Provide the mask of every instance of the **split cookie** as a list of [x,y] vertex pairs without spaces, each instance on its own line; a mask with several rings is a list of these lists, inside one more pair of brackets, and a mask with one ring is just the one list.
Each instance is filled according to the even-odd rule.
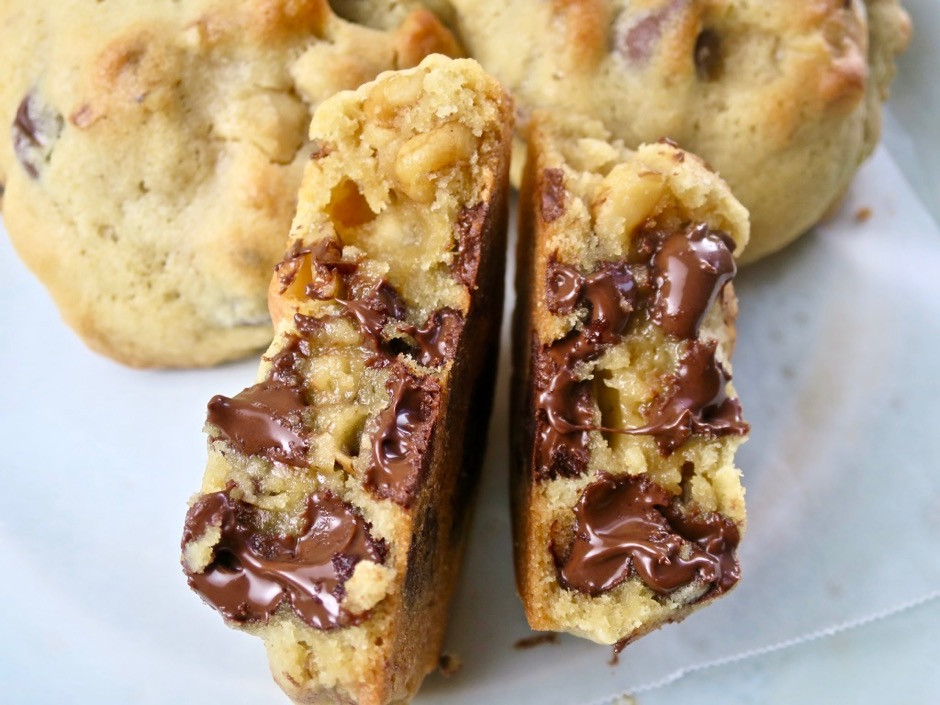
[[232,398],[215,397],[208,406],[209,463],[201,490],[187,515],[182,560],[191,586],[229,622],[265,639],[275,679],[296,702],[380,704],[407,701],[438,662],[447,609],[459,566],[469,505],[482,456],[496,366],[502,299],[512,107],[502,88],[473,61],[432,56],[414,70],[386,74],[355,92],[337,95],[318,108],[311,127],[315,153],[304,178],[287,251],[271,283],[271,308],[277,336],[262,360],[258,383]]
[[748,215],[722,182],[700,159],[667,143],[643,145],[634,153],[613,142],[601,124],[541,115],[534,119],[528,135],[528,156],[521,197],[514,351],[513,513],[517,583],[532,628],[565,631],[619,647],[664,623],[674,621],[732,588],[740,577],[736,551],[745,522],[743,491],[733,455],[749,431],[731,382],[730,360],[735,334],[736,301],[731,282],[736,270],[735,259],[748,240]]

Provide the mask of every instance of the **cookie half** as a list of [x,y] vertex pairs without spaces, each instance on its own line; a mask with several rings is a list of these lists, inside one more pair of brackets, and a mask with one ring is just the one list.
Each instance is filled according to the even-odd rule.
[[859,164],[871,153],[880,135],[881,115],[896,56],[909,43],[911,22],[897,0],[778,0],[769,3],[746,0],[517,0],[513,2],[455,0],[460,35],[468,51],[511,90],[518,103],[520,129],[535,109],[547,109],[600,121],[630,147],[668,137],[712,164],[751,213],[752,237],[742,261],[753,261],[783,247],[816,223],[843,194]]
[[0,87],[0,195],[6,227],[20,256],[46,286],[65,320],[93,349],[132,366],[205,366],[263,350],[273,335],[265,297],[273,266],[283,251],[303,170],[311,151],[306,135],[314,107],[337,91],[356,87],[386,70],[415,66],[429,52],[458,53],[452,36],[428,10],[401,11],[379,7],[360,24],[338,17],[326,0],[171,0],[46,3],[11,0],[0,5],[0,64],[8,68]]
[[497,82],[472,61],[432,56],[412,71],[387,73],[353,93],[341,93],[318,108],[310,130],[316,150],[304,177],[289,246],[271,283],[271,307],[277,333],[262,362],[257,383],[232,398],[217,396],[208,405],[209,462],[203,484],[188,513],[182,547],[188,583],[230,623],[265,639],[275,679],[296,702],[380,704],[407,701],[437,663],[485,439],[496,365],[503,282],[512,106]]
[[634,638],[684,615],[733,588],[740,575],[736,550],[746,522],[743,491],[733,455],[748,433],[731,380],[731,355],[735,337],[736,301],[732,287],[736,259],[748,239],[748,215],[723,183],[700,159],[667,143],[643,145],[634,153],[613,142],[602,125],[542,115],[535,117],[528,134],[528,157],[521,196],[516,315],[514,323],[513,456],[513,521],[517,582],[530,625],[535,629],[565,631],[620,648]]

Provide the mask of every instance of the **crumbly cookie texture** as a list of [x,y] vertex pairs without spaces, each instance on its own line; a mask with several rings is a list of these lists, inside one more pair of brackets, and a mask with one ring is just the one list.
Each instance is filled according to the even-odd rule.
[[748,241],[748,215],[723,182],[699,158],[664,141],[627,150],[598,123],[536,114],[528,132],[528,156],[520,201],[520,229],[514,347],[513,418],[513,516],[517,583],[532,628],[568,632],[618,647],[666,623],[675,621],[732,588],[739,578],[736,548],[745,526],[744,495],[733,455],[749,431],[732,385],[730,360],[735,338],[736,301],[732,286],[736,259]]
[[356,87],[385,70],[412,67],[430,52],[460,53],[454,38],[428,10],[396,11],[384,23],[378,10],[359,25],[336,16],[327,0],[168,0],[49,3],[8,0],[0,4],[0,61],[7,68],[0,90],[0,199],[7,228],[19,254],[47,287],[65,319],[93,349],[133,366],[200,366],[236,358],[264,348],[273,336],[265,292],[289,229],[302,173],[311,151],[305,136],[316,105],[339,90]]
[[[911,22],[897,0],[780,0],[770,3],[759,0],[590,0],[491,2],[455,0],[460,37],[470,53],[509,87],[518,103],[520,131],[534,109],[543,108],[600,120],[616,136],[632,147],[666,137],[702,157],[719,172],[751,214],[752,238],[742,261],[753,261],[782,247],[812,226],[843,193],[858,165],[872,152],[880,134],[881,110],[894,69],[894,57],[907,46]],[[515,165],[521,171],[525,146],[518,145]]]
[[271,282],[270,300],[277,336],[262,360],[257,384],[232,397],[214,397],[208,412],[209,460],[202,487],[188,512],[182,547],[188,581],[228,622],[264,638],[274,677],[295,702],[380,704],[407,701],[438,662],[448,604],[456,578],[475,480],[482,457],[496,366],[502,298],[513,107],[503,89],[472,60],[431,56],[411,71],[386,73],[355,92],[343,92],[319,106],[311,126],[314,154],[306,169],[288,247]]

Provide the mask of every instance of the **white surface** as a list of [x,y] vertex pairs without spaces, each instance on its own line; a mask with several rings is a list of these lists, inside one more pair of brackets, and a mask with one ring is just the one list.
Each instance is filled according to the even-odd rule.
[[[744,575],[740,588],[712,606],[629,647],[617,667],[608,666],[609,650],[567,636],[557,645],[516,652],[512,643],[529,634],[512,582],[506,491],[506,356],[505,352],[480,507],[446,648],[460,654],[464,668],[454,679],[430,678],[417,703],[521,703],[575,705],[638,690],[641,705],[675,702],[833,702],[832,693],[853,694],[854,702],[936,702],[940,695],[940,675],[923,657],[940,625],[940,566],[934,541],[940,530],[940,483],[933,439],[940,435],[940,232],[884,150],[860,172],[841,215],[782,254],[739,275],[741,314],[734,376],[754,432],[739,457],[748,490],[750,524],[741,552]],[[255,362],[206,371],[166,373],[128,371],[87,351],[62,324],[40,285],[25,271],[0,232],[0,331],[3,502],[0,506],[0,552],[4,566],[0,589],[0,704],[89,703],[108,705],[223,702],[233,705],[286,702],[269,678],[261,643],[229,629],[188,590],[178,567],[178,541],[187,497],[197,487],[206,455],[201,430],[206,399],[216,393],[233,393],[253,380]],[[874,214],[865,224],[853,218],[862,205]],[[917,689],[900,689],[899,679],[917,676]],[[887,612],[882,621],[855,625]],[[909,611],[890,612],[920,600]]]

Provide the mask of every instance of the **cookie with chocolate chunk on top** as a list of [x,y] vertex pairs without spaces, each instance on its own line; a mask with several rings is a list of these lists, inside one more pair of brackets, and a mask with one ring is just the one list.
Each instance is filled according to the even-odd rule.
[[386,70],[412,67],[430,52],[460,53],[454,38],[427,9],[378,8],[360,24],[337,17],[327,0],[167,0],[52,3],[14,0],[0,4],[0,64],[7,67],[0,88],[0,189],[5,225],[20,256],[46,286],[65,320],[92,349],[132,366],[202,366],[238,358],[265,348],[273,333],[265,298],[272,268],[283,251],[304,166],[313,150],[306,136],[314,107],[337,91],[356,87]]
[[202,487],[187,516],[182,557],[190,585],[230,623],[264,638],[275,679],[296,702],[383,704],[409,701],[426,674],[437,668],[449,600],[454,587],[485,438],[496,367],[503,287],[512,106],[499,84],[472,61],[431,56],[411,71],[386,73],[355,92],[342,93],[319,106],[310,129],[317,155],[307,165],[289,243],[271,281],[270,298],[277,336],[262,360],[258,383],[232,397],[213,397],[208,412],[209,460]]
[[733,455],[749,431],[731,380],[731,356],[735,338],[736,301],[732,284],[738,257],[748,240],[748,215],[721,180],[697,157],[663,141],[628,151],[599,124],[542,113],[533,118],[528,134],[528,153],[521,195],[513,375],[513,523],[517,583],[531,627],[538,630],[566,631],[622,649],[628,642],[727,593],[740,579],[736,550],[745,526],[744,495]]
[[[748,0],[517,0],[510,2],[454,0],[461,37],[470,53],[507,85],[518,102],[521,129],[534,110],[543,109],[599,120],[630,147],[668,137],[712,164],[751,213],[752,237],[742,261],[753,261],[785,246],[822,218],[843,193],[860,163],[873,151],[880,134],[882,112],[897,55],[908,45],[912,23],[897,0],[776,0],[767,3]],[[516,164],[521,170],[524,148],[518,146]]]

